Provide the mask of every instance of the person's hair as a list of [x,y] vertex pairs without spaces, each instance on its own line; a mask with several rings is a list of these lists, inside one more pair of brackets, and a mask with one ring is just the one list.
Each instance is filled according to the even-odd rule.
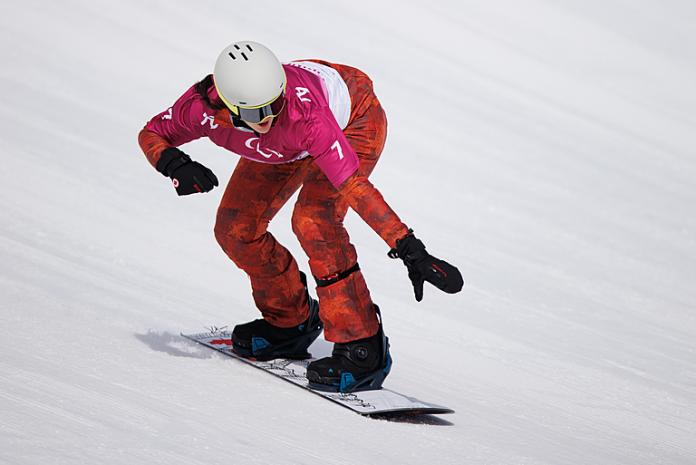
[[195,90],[201,97],[208,106],[213,109],[218,110],[226,108],[224,102],[220,99],[211,100],[208,94],[210,87],[214,85],[213,80],[213,75],[209,74],[195,85]]

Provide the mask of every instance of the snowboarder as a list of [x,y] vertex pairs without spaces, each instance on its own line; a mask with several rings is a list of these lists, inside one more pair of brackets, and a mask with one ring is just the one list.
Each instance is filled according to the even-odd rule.
[[[308,357],[307,349],[324,328],[325,338],[335,345],[331,356],[309,363],[306,374],[314,388],[345,391],[379,388],[391,365],[388,342],[383,332],[378,307],[373,303],[343,221],[349,206],[390,246],[389,257],[403,259],[418,302],[422,300],[424,280],[449,293],[459,292],[464,282],[456,267],[429,255],[423,244],[392,210],[368,179],[380,156],[386,139],[387,120],[367,75],[352,67],[314,59],[281,64],[269,49],[258,43],[242,40],[225,48],[216,61],[214,72],[187,90],[172,106],[151,119],[139,133],[138,141],[149,162],[162,174],[171,179],[178,195],[211,191],[219,182],[211,170],[195,161],[177,147],[202,136],[241,156],[224,192],[216,217],[215,237],[228,257],[250,277],[253,299],[264,318],[234,327],[232,338],[233,350],[243,356],[260,359]],[[309,259],[309,267],[315,279],[318,302],[309,296],[306,280],[292,255],[267,230],[268,224],[293,193],[301,189],[292,216],[292,228]]]

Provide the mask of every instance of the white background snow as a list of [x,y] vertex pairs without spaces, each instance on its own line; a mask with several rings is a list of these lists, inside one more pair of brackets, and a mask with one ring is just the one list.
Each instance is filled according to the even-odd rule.
[[[0,458],[1,464],[526,464],[696,464],[696,149],[696,4],[692,1],[565,0],[413,2],[393,1],[309,2],[34,1],[4,2],[0,22]],[[185,89],[211,71],[218,52],[230,42],[246,38],[268,44],[282,60],[316,57],[357,66],[371,75],[390,120],[388,143],[372,180],[433,253],[460,266],[467,284],[463,292],[452,297],[428,286],[424,301],[416,304],[403,265],[386,257],[387,246],[351,212],[348,224],[375,302],[381,305],[395,363],[386,387],[456,409],[456,414],[418,424],[366,419],[242,364],[181,341],[179,331],[256,319],[247,279],[219,249],[212,232],[221,187],[206,195],[177,198],[169,182],[148,165],[135,140],[148,118],[168,107]],[[226,180],[238,158],[203,139],[183,148]],[[309,268],[289,225],[290,206],[284,209],[270,228],[293,251],[304,270]]]

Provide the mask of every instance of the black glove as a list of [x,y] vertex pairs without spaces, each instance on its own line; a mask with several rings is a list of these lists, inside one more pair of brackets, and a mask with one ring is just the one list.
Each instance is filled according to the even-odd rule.
[[178,195],[182,196],[200,192],[207,192],[219,185],[217,178],[211,170],[199,163],[191,160],[189,156],[177,148],[169,147],[162,152],[156,168],[163,175],[171,178]]
[[409,230],[409,234],[398,240],[395,249],[391,249],[388,255],[392,258],[401,258],[408,269],[408,275],[413,285],[416,299],[419,303],[423,297],[423,285],[426,280],[443,291],[451,294],[459,292],[463,286],[463,278],[458,269],[452,265],[428,254],[423,243],[413,235],[413,231]]

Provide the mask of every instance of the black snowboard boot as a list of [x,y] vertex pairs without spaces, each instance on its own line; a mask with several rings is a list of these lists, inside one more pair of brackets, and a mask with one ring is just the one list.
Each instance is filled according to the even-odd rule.
[[[346,343],[335,343],[331,356],[311,362],[307,367],[307,378],[311,388],[324,391],[353,392],[358,391],[380,389],[384,380],[390,371],[392,361],[389,351],[388,338],[385,337],[380,320],[380,327],[378,333],[370,337]],[[378,315],[380,311],[375,305]]]
[[[319,317],[319,303],[311,297],[307,290],[307,297],[309,304],[309,316],[304,322],[294,327],[284,328],[274,326],[263,319],[259,319],[235,326],[232,333],[232,348],[235,353],[241,356],[263,361],[278,358],[301,359],[311,358],[307,349],[321,333],[323,325]],[[306,288],[306,276],[301,272],[302,281]]]

